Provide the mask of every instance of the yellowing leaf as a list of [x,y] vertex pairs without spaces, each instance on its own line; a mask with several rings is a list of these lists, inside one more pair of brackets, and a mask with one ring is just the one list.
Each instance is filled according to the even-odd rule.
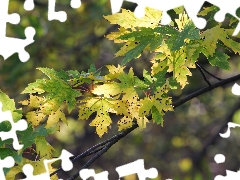
[[[10,180],[14,180],[16,175],[20,172],[22,172],[22,169],[25,164],[29,164],[33,166],[33,175],[35,176],[46,172],[46,170],[43,162],[45,159],[46,158],[41,158],[41,159],[36,161],[32,161],[28,159],[24,158],[22,158],[22,162],[21,163],[17,163],[17,166],[15,166],[12,168],[10,170],[6,175],[6,179]],[[48,166],[49,172],[51,173],[55,171],[57,169],[52,167],[52,163],[49,163]],[[51,175],[51,180],[58,180],[58,178],[56,174],[52,176]]]
[[175,21],[177,24],[179,30],[182,31],[185,25],[189,23],[190,21],[190,20],[185,12],[182,14],[183,13],[179,14],[179,19],[175,19]]
[[128,10],[122,9],[122,11],[121,13],[117,13],[112,15],[104,16],[104,18],[108,20],[111,24],[118,24],[126,29],[128,28],[141,27],[156,27],[161,19],[162,15],[162,11],[150,8],[146,7],[148,8],[145,8],[145,15],[143,18],[139,18],[135,17],[134,13]]
[[34,126],[38,126],[46,115],[41,112],[37,111],[31,111],[26,114],[26,117],[29,123],[30,121]]
[[119,37],[124,34],[129,32],[131,32],[126,29],[122,27],[120,27],[118,32],[112,32],[105,37],[109,39],[109,40],[113,40],[115,44],[116,43],[121,43],[126,42],[126,40],[122,40],[117,37]]
[[105,75],[105,78],[108,80],[114,79],[119,77],[120,73],[121,74],[125,72],[123,71],[125,67],[126,66],[122,66],[118,65],[118,67],[116,67],[113,65],[107,65],[106,67],[108,68],[109,72],[109,74]]
[[95,97],[95,98],[86,99],[85,101],[81,101],[84,103],[80,105],[79,116],[80,119],[87,119],[93,112],[97,112],[97,114],[93,121],[90,124],[90,126],[96,126],[96,131],[100,138],[106,132],[108,127],[112,122],[108,112],[112,110],[110,109],[113,109],[113,107],[110,100],[99,97]]
[[36,152],[41,156],[39,157],[44,157],[48,159],[51,158],[52,158],[52,154],[54,150],[54,148],[47,142],[45,137],[41,136],[38,136],[35,140],[36,148]]
[[207,50],[207,54],[212,57],[217,47],[217,44],[219,40],[226,46],[230,48],[236,53],[240,53],[240,44],[237,42],[230,39],[231,33],[232,35],[233,30],[229,30],[222,28],[221,29],[221,24],[220,24],[216,26],[203,32],[201,36],[203,40],[202,45]]
[[124,130],[128,128],[132,127],[132,123],[133,119],[131,116],[125,116],[123,117],[119,120],[117,124],[118,124],[118,131]]
[[21,103],[23,105],[27,105],[31,107],[38,107],[42,105],[44,101],[44,98],[43,97],[35,96],[31,94],[30,93],[30,97],[29,100],[20,101],[19,103]]
[[100,136],[98,137],[102,137],[102,135],[108,131],[108,128],[109,126],[112,122],[111,118],[110,118],[108,113],[104,112],[106,113],[101,112],[101,113],[98,112],[95,118],[90,124],[90,126],[96,126],[96,133]]
[[50,128],[54,125],[58,123],[60,119],[67,124],[67,121],[65,115],[61,110],[60,108],[55,112],[53,112],[49,115],[46,126],[45,127],[46,129]]

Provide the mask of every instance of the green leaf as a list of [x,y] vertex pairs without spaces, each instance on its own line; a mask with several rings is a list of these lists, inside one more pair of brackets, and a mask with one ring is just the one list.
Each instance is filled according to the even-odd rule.
[[59,72],[58,72],[53,69],[47,68],[36,68],[41,71],[46,75],[50,78],[48,79],[56,79],[58,80],[63,79],[61,80],[67,81],[69,78],[68,74],[64,71],[62,70]]
[[77,70],[68,70],[67,72],[70,77],[75,78],[79,78],[80,74]]
[[24,145],[22,149],[20,150],[23,151],[27,148],[31,146],[35,143],[35,139],[39,136],[44,136],[44,137],[48,135],[48,133],[47,129],[44,128],[44,125],[41,125],[39,126],[35,129],[34,130],[31,124],[28,124],[28,128],[24,131],[20,131],[18,132],[19,136],[19,142],[23,144]]
[[236,53],[240,54],[240,43],[239,43],[235,41],[230,38],[232,36],[233,30],[234,29],[227,29],[221,28],[221,24],[220,24],[216,26],[203,32],[201,35],[202,40],[202,44],[201,44],[205,50],[205,51],[204,55],[209,56],[213,56],[213,54],[214,54],[218,44],[218,41],[220,41],[226,46],[231,49]]
[[184,6],[180,6],[179,7],[172,9],[177,13],[175,14],[180,14],[184,12]]
[[33,93],[37,92],[40,94],[46,92],[48,92],[47,93],[44,104],[43,102],[40,107],[44,107],[44,105],[48,107],[42,108],[44,113],[48,115],[53,111],[57,111],[57,110],[65,100],[68,106],[68,111],[70,112],[75,108],[76,102],[76,97],[78,97],[82,94],[78,91],[73,89],[72,88],[66,81],[63,81],[67,78],[63,76],[67,75],[61,71],[59,72],[46,68],[38,68],[42,71],[46,74],[47,74],[50,79],[51,80],[42,79],[44,80],[36,80],[36,82],[32,83],[29,84],[22,93]]
[[123,59],[122,64],[123,65],[124,65],[131,60],[138,57],[147,46],[150,45],[150,49],[151,51],[155,50],[158,46],[162,44],[163,39],[163,35],[159,33],[154,32],[154,30],[155,29],[142,27],[138,31],[134,31],[120,36],[118,39],[130,41],[135,42],[136,46],[129,50],[125,55],[126,57]]
[[13,118],[13,121],[16,122],[20,119],[22,118],[22,110],[20,109],[16,109],[14,100],[9,98],[7,95],[0,90],[0,102],[2,102],[2,111],[5,111],[10,110]]
[[52,154],[54,150],[54,148],[49,144],[44,136],[40,136],[36,137],[35,141],[36,147],[36,151],[39,155],[40,153],[40,157],[44,157],[48,159],[52,157]]
[[153,83],[153,78],[151,76],[149,72],[144,69],[143,71],[143,75],[145,83],[149,85]]
[[163,120],[162,116],[159,112],[157,108],[154,106],[153,105],[151,111],[152,109],[152,117],[153,121],[157,123],[157,124],[161,124],[162,127],[163,125]]
[[88,68],[88,73],[92,73],[90,72],[95,73],[96,72],[96,68],[94,64],[91,64],[89,70]]
[[13,157],[13,159],[17,162],[21,162],[22,156],[21,152],[19,155],[15,150],[8,148],[0,148],[0,159],[3,159],[9,156]]
[[213,56],[208,58],[209,61],[212,66],[217,66],[222,69],[226,70],[230,70],[230,66],[228,61],[227,61],[229,57],[228,55],[220,51],[216,51]]
[[176,36],[172,36],[171,39],[175,38],[175,42],[174,43],[171,41],[172,44],[170,46],[172,47],[170,47],[172,51],[175,51],[180,49],[185,43],[184,41],[187,39],[194,40],[199,40],[200,38],[200,30],[195,27],[193,23],[193,22],[190,21],[189,23],[185,25],[183,30]]

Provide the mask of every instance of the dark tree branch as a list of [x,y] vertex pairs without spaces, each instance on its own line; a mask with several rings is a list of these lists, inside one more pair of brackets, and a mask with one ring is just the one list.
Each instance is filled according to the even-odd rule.
[[[117,135],[114,136],[107,140],[92,147],[83,153],[70,160],[73,162],[74,162],[79,159],[90,155],[96,153],[96,155],[89,160],[80,170],[88,167],[97,159],[108,150],[111,146],[124,137],[138,127],[138,126],[135,122],[132,127],[125,130]],[[174,109],[178,107],[191,99],[205,93],[214,89],[218,87],[223,86],[227,84],[235,81],[240,79],[240,74],[235,76],[234,76],[211,85],[211,86],[206,87],[199,90],[181,99],[175,103],[173,103],[173,107]],[[75,179],[79,176],[79,172],[77,173],[68,179],[69,180]],[[62,168],[60,168],[51,174],[49,175],[51,176],[57,173],[58,172],[62,171]],[[152,119],[152,115],[150,115],[146,118],[151,119]]]
[[181,99],[175,103],[172,104],[174,105],[172,106],[177,107],[183,104],[193,98],[205,93],[214,89],[218,87],[223,86],[229,83],[234,82],[240,79],[240,74],[237,75],[229,78],[228,78],[216,83],[211,85],[211,87],[209,86],[201,89],[187,96],[182,99]]

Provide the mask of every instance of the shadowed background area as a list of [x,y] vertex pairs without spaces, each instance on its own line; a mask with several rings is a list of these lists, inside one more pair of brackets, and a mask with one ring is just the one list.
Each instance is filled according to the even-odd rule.
[[[116,167],[132,162],[138,159],[144,159],[146,169],[154,167],[158,170],[159,175],[156,180],[171,178],[175,180],[191,180],[213,179],[218,174],[226,175],[226,170],[238,171],[240,165],[239,142],[240,128],[231,129],[231,136],[226,139],[221,138],[218,133],[226,131],[227,123],[232,121],[240,124],[240,108],[239,97],[231,94],[232,83],[214,90],[191,100],[165,115],[164,127],[150,122],[143,131],[135,130],[110,148],[107,152],[93,163],[89,168],[93,168],[96,172],[109,171],[109,179],[117,179]],[[80,8],[72,9],[68,0],[56,0],[56,11],[65,10],[68,16],[67,21],[63,23],[56,21],[47,21],[48,0],[35,0],[35,9],[28,12],[23,9],[23,0],[10,0],[9,13],[19,13],[22,21],[17,25],[7,24],[7,36],[25,39],[24,30],[28,25],[36,29],[35,42],[26,48],[31,57],[27,62],[21,63],[16,53],[5,61],[0,57],[0,89],[14,99],[16,103],[21,100],[26,99],[25,95],[20,94],[28,84],[45,76],[36,67],[46,67],[56,69],[86,71],[93,62],[98,69],[107,64],[119,64],[123,58],[115,58],[113,54],[119,50],[120,46],[103,37],[111,31],[116,31],[118,27],[109,24],[102,16],[111,14],[110,2],[106,0],[83,0]],[[116,123],[114,123],[108,133],[100,139],[95,132],[95,128],[89,126],[91,119],[84,121],[78,121],[78,111],[77,109],[67,116],[69,124],[62,124],[60,131],[48,138],[48,142],[56,149],[55,155],[59,156],[60,150],[64,148],[73,154],[78,155],[94,145],[118,133]],[[210,65],[206,59],[200,57],[199,61],[203,67],[213,74],[223,79],[238,74],[240,70],[239,57],[229,52],[231,71],[224,71]],[[172,92],[174,102],[199,89],[208,86],[198,69],[194,69],[189,80],[189,85],[182,91],[178,89]],[[150,68],[150,53],[144,52],[140,59],[134,60],[127,64],[127,69],[132,66],[136,75],[142,78],[142,70]],[[76,173],[90,158],[84,158],[74,163],[73,171],[59,173],[59,178],[66,179]],[[226,163],[218,164],[214,161],[214,157],[218,152],[226,156]],[[136,4],[125,2],[122,8],[134,10]],[[211,83],[218,81],[208,75],[208,79]],[[139,178],[130,175],[126,180],[134,180]],[[107,71],[103,68],[103,74]]]

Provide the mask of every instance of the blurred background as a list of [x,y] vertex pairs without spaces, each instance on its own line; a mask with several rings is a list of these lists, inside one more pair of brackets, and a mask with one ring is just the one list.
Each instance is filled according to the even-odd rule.
[[[118,179],[116,167],[132,162],[139,159],[144,159],[146,169],[154,167],[158,170],[159,175],[156,180],[164,180],[168,178],[176,180],[212,180],[217,174],[226,175],[226,169],[233,171],[239,170],[240,164],[240,155],[239,151],[240,145],[240,128],[231,129],[231,136],[225,140],[218,135],[226,131],[227,123],[232,121],[240,124],[240,105],[239,96],[235,96],[230,92],[233,82],[193,99],[165,115],[164,127],[150,122],[143,131],[135,130],[110,148],[105,154],[98,159],[89,167],[98,172],[106,170],[110,173],[109,179]],[[119,64],[123,58],[115,58],[114,55],[122,45],[116,44],[103,37],[111,31],[117,31],[118,26],[110,25],[102,16],[111,14],[110,0],[82,0],[81,8],[71,9],[70,0],[56,0],[56,11],[65,11],[67,15],[67,21],[63,23],[56,21],[48,21],[47,17],[48,9],[48,0],[35,0],[35,8],[31,11],[25,11],[23,7],[24,0],[10,0],[9,13],[19,13],[22,21],[17,25],[7,24],[7,36],[25,39],[24,30],[27,26],[35,27],[36,33],[34,43],[26,47],[26,51],[30,53],[30,59],[23,64],[16,53],[6,60],[0,57],[0,89],[14,99],[19,109],[18,101],[26,99],[25,95],[20,94],[28,84],[45,76],[36,67],[46,67],[56,69],[86,71],[93,62],[99,68],[107,64]],[[73,154],[78,155],[94,145],[109,138],[117,133],[117,124],[113,124],[109,132],[100,139],[95,132],[95,128],[89,126],[90,121],[79,121],[77,109],[68,116],[69,125],[62,124],[60,131],[47,139],[56,150],[56,156],[60,155],[60,150],[64,148]],[[229,52],[231,71],[220,70],[216,67],[212,67],[204,57],[200,57],[199,61],[203,67],[213,74],[223,79],[238,74],[240,70],[239,56]],[[182,91],[178,89],[172,92],[174,102],[199,89],[208,86],[198,69],[192,69],[192,75],[189,79],[189,85]],[[136,75],[142,77],[143,68],[149,69],[150,53],[144,52],[140,59],[131,61],[126,68],[133,66]],[[59,173],[60,178],[65,179],[78,172],[80,167],[84,165],[90,158],[85,158],[75,162],[73,170],[69,172]],[[218,165],[214,160],[214,156],[219,153],[225,155],[227,161]],[[124,2],[123,8],[133,11],[136,6],[134,3]],[[124,178],[128,180],[137,180],[136,174]],[[209,81],[213,83],[218,81],[207,75]]]

